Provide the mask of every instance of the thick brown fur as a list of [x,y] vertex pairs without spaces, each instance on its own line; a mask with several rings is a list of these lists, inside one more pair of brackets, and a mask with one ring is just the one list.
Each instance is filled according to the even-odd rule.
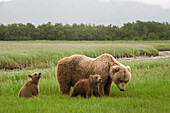
[[[75,55],[61,59],[58,63],[57,68],[57,78],[59,83],[60,93],[63,94],[69,94],[70,90],[70,87],[75,85],[75,83],[81,79],[85,79],[89,78],[89,74],[90,75],[98,74],[101,75],[102,81],[103,82],[99,84],[99,89],[101,94],[104,95],[104,94],[109,95],[112,82],[113,80],[118,87],[121,91],[123,91],[125,87],[125,86],[129,81],[131,77],[130,68],[128,65],[127,67],[117,61],[112,55],[108,54],[101,54],[103,55],[96,57],[98,58],[93,58],[87,57],[83,55]],[[121,78],[121,82],[120,84],[120,80]],[[126,80],[126,84],[125,82]]]
[[19,97],[23,97],[27,98],[35,96],[38,96],[39,94],[39,87],[38,87],[40,76],[41,78],[41,73],[36,72],[31,75],[28,75],[28,77],[32,78],[23,86],[19,92]]
[[94,91],[98,90],[97,91],[95,96],[101,97],[102,95],[101,93],[100,95],[99,88],[99,83],[103,81],[102,80],[100,76],[101,75],[90,75],[88,79],[80,79],[75,85],[71,93],[70,97],[75,97],[79,95],[80,95],[85,98],[89,98],[93,95]]

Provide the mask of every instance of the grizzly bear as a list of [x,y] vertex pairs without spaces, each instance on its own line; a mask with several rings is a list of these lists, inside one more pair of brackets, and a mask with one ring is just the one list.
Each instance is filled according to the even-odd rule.
[[98,96],[100,97],[102,96],[99,91],[99,83],[103,81],[102,80],[100,76],[101,75],[90,75],[88,79],[80,79],[75,85],[71,93],[70,97],[75,97],[79,95],[81,95],[81,97],[88,98],[90,98],[95,90],[97,90],[97,94],[99,94],[94,96]]
[[36,72],[31,75],[28,75],[28,77],[32,78],[23,86],[19,92],[19,97],[25,97],[26,98],[34,96],[38,96],[39,94],[39,87],[38,87],[40,76],[41,78],[41,73]]
[[57,72],[56,74],[59,85],[59,89],[61,94],[69,94],[70,90],[70,87],[75,85],[75,83],[81,79],[86,79],[90,76],[88,75],[92,75],[96,74],[101,75],[102,81],[99,85],[99,90],[102,95],[108,95],[111,93],[110,92],[112,81],[115,83],[120,90],[120,91],[124,91],[125,89],[125,85],[130,81],[131,77],[130,68],[129,66],[125,66],[116,60],[112,55],[108,54],[102,54],[96,58],[92,58],[82,55],[75,55],[68,57],[66,57],[60,60],[57,65]]

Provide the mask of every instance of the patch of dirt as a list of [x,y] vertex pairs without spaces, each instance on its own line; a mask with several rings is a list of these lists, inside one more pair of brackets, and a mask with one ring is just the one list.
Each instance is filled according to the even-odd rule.
[[170,51],[170,49],[166,48],[168,49],[158,49],[158,51]]
[[16,65],[9,65],[11,64],[0,65],[0,69],[9,70],[18,69],[22,70],[23,68],[30,67],[32,65],[30,64],[23,64],[19,63]]
[[[140,55],[138,56],[130,57],[118,58],[121,60],[135,60],[133,59],[137,60],[150,59],[155,59],[166,58],[170,58],[170,51],[159,51],[159,54],[151,55],[152,56],[148,55]],[[156,56],[155,57],[155,55],[156,55]],[[158,55],[159,55],[159,56],[158,57]]]
[[125,54],[121,56],[114,56],[112,57],[119,58],[124,58],[137,57],[142,56],[147,57],[145,56],[150,57],[155,57],[159,55],[158,53],[146,53],[144,52],[142,53],[134,55],[131,55]]

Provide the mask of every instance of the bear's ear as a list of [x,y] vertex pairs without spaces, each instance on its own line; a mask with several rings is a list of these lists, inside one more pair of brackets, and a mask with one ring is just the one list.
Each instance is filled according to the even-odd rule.
[[130,66],[127,66],[128,71],[131,71]]
[[30,76],[29,74],[28,77],[32,78],[31,74]]
[[89,77],[90,81],[93,81],[93,75],[90,75]]
[[120,70],[119,66],[114,66],[112,67],[113,71],[114,72],[118,72]]

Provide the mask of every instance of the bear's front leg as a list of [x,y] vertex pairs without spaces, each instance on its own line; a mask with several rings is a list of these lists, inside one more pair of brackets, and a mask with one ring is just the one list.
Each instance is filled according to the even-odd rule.
[[102,95],[99,91],[99,89],[98,91],[94,91],[93,95],[96,97],[101,97],[105,95]]
[[92,96],[92,92],[89,88],[86,93],[85,99],[86,98],[90,98]]
[[93,95],[97,97],[100,97],[105,96],[101,94],[99,90],[99,84],[94,90]]
[[104,85],[105,84],[101,83],[99,85],[99,90],[96,92],[99,92],[99,94],[104,96],[105,95],[104,90]]
[[112,83],[112,81],[110,77],[109,77],[105,85],[104,86],[104,91],[105,95],[109,96],[110,95],[110,91]]
[[39,96],[39,89],[37,87],[32,91],[32,95],[35,96]]

